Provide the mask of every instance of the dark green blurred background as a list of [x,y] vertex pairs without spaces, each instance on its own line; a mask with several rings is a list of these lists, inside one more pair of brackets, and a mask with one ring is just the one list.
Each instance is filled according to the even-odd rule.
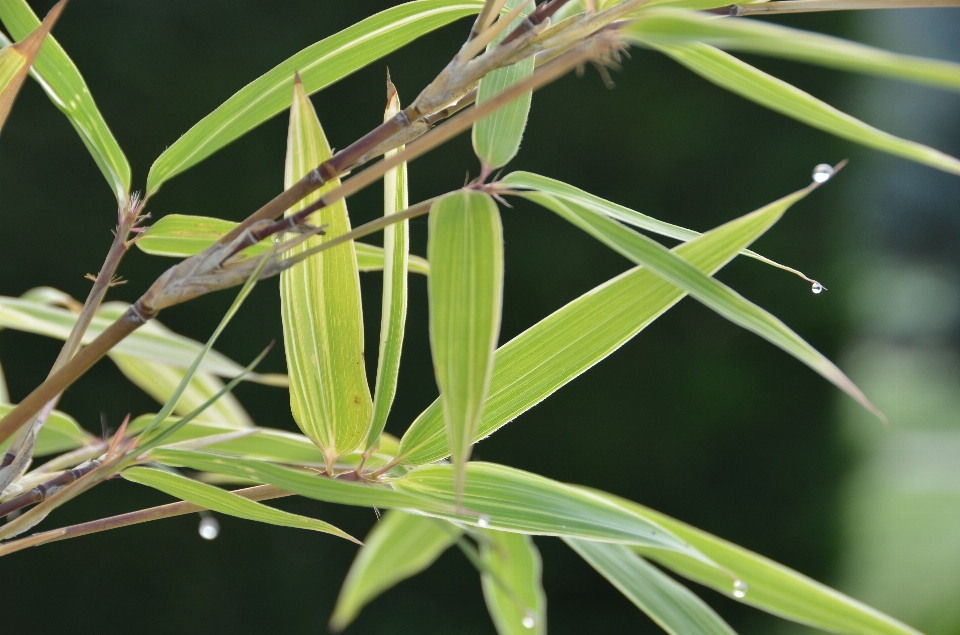
[[[839,432],[836,390],[792,358],[687,299],[595,369],[475,448],[474,456],[610,491],[654,507],[828,582],[837,581],[841,551],[840,483],[854,465],[855,453]],[[825,354],[835,359],[853,329],[848,310],[853,281],[850,257],[886,230],[859,207],[857,192],[869,191],[885,164],[868,159],[869,153],[729,95],[654,53],[634,49],[608,91],[594,72],[564,79],[536,94],[522,150],[511,167],[555,177],[667,221],[704,231],[807,184],[814,164],[852,159],[842,176],[798,205],[755,248],[824,282],[830,291],[817,297],[796,277],[742,258],[718,276],[780,317]],[[333,537],[221,517],[222,536],[211,543],[197,537],[197,516],[185,516],[28,550],[0,560],[0,622],[4,634],[112,632],[165,633],[322,632],[356,547]],[[394,3],[368,0],[170,1],[73,0],[54,32],[78,66],[133,167],[134,187],[142,189],[150,164],[167,145],[245,84],[304,47]],[[83,298],[109,244],[116,217],[111,192],[66,120],[32,81],[27,83],[0,138],[0,294],[14,296],[44,284]],[[548,212],[519,201],[503,212],[507,260],[503,342],[560,306],[630,266],[625,260]],[[202,214],[239,220],[281,189],[287,120],[282,114],[165,186],[148,208],[155,219],[169,213]],[[492,633],[476,573],[458,551],[451,551],[427,572],[387,593],[365,611],[347,633]],[[331,144],[341,148],[381,121],[386,65],[407,104],[456,51],[470,25],[466,20],[424,38],[313,97]],[[558,540],[537,539],[543,555],[550,633],[657,632],[657,628]],[[414,275],[399,393],[387,430],[397,436],[436,395],[427,338],[425,280]],[[95,432],[102,412],[114,427],[126,413],[154,411],[157,405],[104,361],[67,392],[59,407]],[[276,281],[262,283],[217,346],[244,364],[281,333]],[[412,202],[455,188],[479,170],[467,134],[410,165]],[[24,397],[47,373],[61,343],[31,335],[2,331],[0,353],[13,401]],[[40,527],[49,528],[164,502],[165,496],[128,483],[108,483],[63,509]],[[764,68],[841,108],[862,107],[851,77],[810,67],[750,58]],[[233,297],[225,292],[165,312],[160,320],[178,332],[204,341]],[[294,430],[285,391],[246,384],[236,393],[258,424]],[[318,516],[362,537],[376,519],[372,510],[287,500],[277,506]],[[120,271],[128,281],[109,297],[131,302],[171,261],[133,252]],[[705,595],[741,633],[770,633],[778,621],[704,591]],[[380,274],[362,274],[368,352],[377,350]],[[853,34],[859,22],[850,14],[802,16],[785,22],[838,34]],[[379,186],[348,201],[354,225],[381,215]],[[426,219],[412,224],[414,253],[425,254]],[[262,368],[283,372],[282,348],[276,348]],[[920,139],[949,151],[936,135]],[[41,15],[53,3],[30,2]],[[371,385],[376,361],[368,354]]]

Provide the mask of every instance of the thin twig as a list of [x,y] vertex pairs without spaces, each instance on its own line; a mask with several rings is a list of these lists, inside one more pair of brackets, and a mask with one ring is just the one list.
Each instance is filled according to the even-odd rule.
[[735,4],[730,6],[727,12],[731,15],[737,16],[758,15],[771,15],[775,14],[848,10],[898,9],[913,8],[960,7],[960,0],[785,0],[747,4]]
[[[31,547],[71,538],[109,530],[150,521],[203,511],[204,507],[186,502],[178,502],[97,520],[39,533],[17,540],[0,543],[0,557]],[[293,494],[270,485],[257,486],[233,491],[233,493],[250,500],[259,501],[288,496]]]

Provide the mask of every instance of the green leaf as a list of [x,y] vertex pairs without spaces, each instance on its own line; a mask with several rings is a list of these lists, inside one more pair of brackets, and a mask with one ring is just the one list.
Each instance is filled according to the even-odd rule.
[[[82,429],[73,418],[62,412],[54,410],[50,414],[40,431],[32,454],[38,457],[61,453],[83,447],[92,439],[91,435]],[[15,406],[0,402],[0,419],[12,410]],[[0,444],[0,453],[4,452],[11,443],[11,438]]]
[[[685,292],[644,267],[638,267],[612,279],[571,302],[516,337],[497,351],[489,395],[475,440],[484,438],[544,399],[617,349],[684,297]],[[713,274],[772,225],[798,197],[795,193],[677,247],[673,251],[704,272]],[[444,458],[450,453],[444,434],[442,413],[438,399],[417,418],[402,439],[398,459],[406,464],[424,464]]]
[[[384,274],[380,331],[375,389],[371,421],[365,446],[367,450],[375,448],[384,429],[396,393],[407,308],[407,288],[409,249],[409,220],[404,220],[398,223],[387,225],[384,229]],[[384,216],[390,216],[408,207],[407,164],[404,162],[384,174]],[[385,122],[395,116],[400,110],[400,102],[395,86],[388,80],[388,104],[384,114]],[[385,159],[395,156],[403,147],[386,152]]]
[[[157,362],[115,352],[111,352],[109,356],[125,376],[161,404],[166,402],[173,394],[185,375],[185,370]],[[223,389],[224,383],[214,375],[197,371],[190,380],[188,385],[173,410],[177,414],[185,414],[193,410]],[[229,393],[220,397],[204,414],[205,419],[222,423],[237,428],[254,426],[253,422],[235,396]]]
[[[804,363],[882,419],[886,419],[842,371],[777,318],[660,244],[589,208],[580,205],[571,200],[562,200],[543,193],[528,191],[520,195],[551,210],[637,264],[643,265],[686,291],[695,298],[730,321],[762,337]],[[818,185],[814,183],[793,195],[794,201],[802,198]]]
[[[56,106],[66,115],[102,172],[120,204],[126,203],[131,181],[129,164],[98,109],[87,86],[74,63],[54,38],[50,37],[43,45],[33,64],[32,74]],[[0,17],[14,38],[22,39],[39,26],[40,22],[25,0],[0,0]]]
[[[208,217],[187,215],[171,214],[162,218],[141,235],[135,244],[144,252],[153,255],[184,258],[197,254],[215,243],[235,227],[238,223],[231,221]],[[384,250],[376,246],[354,242],[359,271],[366,272],[383,270],[384,265]],[[417,256],[409,256],[409,271],[426,275],[429,271],[429,265],[425,259]],[[269,240],[265,240],[241,252],[248,256],[258,255],[267,251],[271,244]]]
[[63,7],[62,3],[55,6],[42,24],[32,31],[20,43],[12,44],[0,33],[0,43],[3,47],[0,51],[0,130],[2,128],[22,85],[39,50]]
[[[338,456],[351,452],[365,442],[370,422],[372,404],[365,371],[362,311],[357,263],[352,241],[311,257],[297,266],[282,272],[280,286],[285,348],[291,387],[291,406],[297,424],[323,451],[331,468]],[[311,102],[299,81],[295,83],[290,121],[284,183],[287,188],[332,154]],[[312,215],[307,221],[314,225],[328,224],[327,236],[316,236],[286,253],[288,258],[351,230],[345,202],[341,200]],[[287,214],[296,213],[340,183],[334,180],[293,207]]]
[[[705,566],[691,558],[645,548],[635,549],[642,555],[687,578],[712,588],[727,596],[775,615],[826,631],[856,635],[920,635],[918,631],[864,604],[773,561],[648,508],[607,494],[609,500],[614,500],[640,513],[647,513],[659,523],[691,544],[717,564],[719,568]],[[737,597],[730,582],[731,576],[745,584],[745,596]]]
[[[135,331],[116,346],[113,351],[169,365],[178,368],[189,368],[202,348],[200,343],[172,332],[154,319]],[[76,319],[76,314],[68,310],[33,300],[0,296],[0,326],[65,340]],[[212,349],[204,358],[198,370],[222,377],[236,377],[244,367]],[[83,339],[85,344],[95,338],[121,314],[127,305],[118,303],[105,303],[100,312],[93,319]],[[267,385],[286,386],[286,377],[282,375],[252,373],[246,376],[247,380]]]
[[697,12],[664,9],[639,12],[639,18],[628,29],[631,34],[646,42],[665,45],[698,41],[724,49],[730,49],[784,58],[844,70],[911,81],[960,92],[960,64],[899,54],[842,39],[760,21],[745,19],[715,19]]
[[429,219],[428,258],[432,264],[432,272],[428,280],[430,320],[430,336],[436,379],[440,390],[448,441],[455,470],[456,490],[462,491],[466,464],[487,396],[500,326],[503,280],[503,239],[499,212],[493,199],[487,194],[470,190],[463,190],[443,198],[432,206]]
[[483,3],[479,0],[418,0],[389,8],[308,47],[278,65],[243,88],[185,133],[154,162],[148,177],[147,194],[152,195],[169,179],[196,164],[290,106],[292,77],[299,72],[306,93],[311,94],[320,90],[427,33],[459,19],[479,12]]
[[318,520],[282,511],[242,497],[231,492],[162,470],[135,466],[125,470],[120,474],[127,480],[154,488],[175,497],[223,514],[274,525],[312,530],[330,534],[358,543],[359,541],[331,524]]
[[[702,233],[662,221],[601,198],[566,183],[529,172],[518,171],[510,174],[500,180],[501,184],[510,188],[534,190],[544,192],[562,201],[568,199],[581,206],[632,226],[685,242],[702,235]],[[801,272],[772,260],[745,248],[740,253],[775,267],[795,274],[811,282],[813,281]]]
[[640,544],[659,549],[680,550],[694,557],[702,557],[697,551],[651,520],[649,514],[639,513],[598,493],[504,466],[478,462],[469,462],[467,484],[463,497],[464,512],[456,512],[451,465],[422,466],[411,471],[407,476],[393,479],[386,484],[367,484],[320,476],[316,473],[241,458],[191,450],[157,449],[150,452],[149,459],[162,464],[249,479],[256,482],[273,485],[296,494],[327,502],[359,506],[407,510],[473,526],[529,534],[567,536],[630,544]]
[[[472,132],[472,141],[475,152],[480,159],[484,170],[490,171],[505,165],[517,154],[529,112],[532,98],[532,90],[511,101],[474,124]],[[479,83],[476,101],[478,106],[531,75],[534,70],[534,57],[530,56],[525,59],[510,66],[492,71],[482,78]],[[524,10],[503,32],[488,45],[488,49],[497,46],[505,36],[522,23],[528,11]],[[504,8],[512,9],[522,4],[532,4],[527,0],[508,0]]]
[[343,585],[329,625],[332,632],[340,632],[354,620],[363,607],[386,590],[426,569],[448,548],[454,543],[461,532],[457,527],[431,518],[391,510],[385,513],[366,538],[353,563]]
[[960,160],[924,145],[897,137],[877,129],[819,100],[807,93],[759,70],[716,48],[699,42],[686,45],[665,45],[657,44],[652,46],[713,83],[768,108],[826,132],[880,151],[911,160],[951,173],[960,175]]
[[[668,576],[623,545],[596,542],[565,538],[565,542],[614,586],[670,635],[735,635],[735,631],[701,599],[694,593]],[[727,576],[728,587],[731,582]]]
[[482,588],[487,607],[499,635],[546,635],[546,597],[541,583],[542,565],[540,555],[531,538],[526,535],[488,530],[483,533],[484,540],[480,541],[480,554],[486,569],[481,575]]

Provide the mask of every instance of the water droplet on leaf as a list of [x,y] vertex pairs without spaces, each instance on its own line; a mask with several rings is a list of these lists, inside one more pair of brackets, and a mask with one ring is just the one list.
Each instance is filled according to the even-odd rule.
[[748,588],[744,582],[740,580],[736,580],[733,585],[733,596],[737,598],[742,598],[746,595]]
[[490,518],[486,515],[480,515],[477,522],[478,526],[482,528],[488,528],[490,523]]
[[198,529],[199,535],[206,540],[213,540],[218,537],[220,530],[220,525],[216,518],[212,516],[205,516],[201,518]]
[[821,283],[817,282],[813,282],[811,289],[811,291],[815,294],[821,294],[824,289],[824,288]]
[[530,613],[528,611],[522,619],[522,626],[528,629],[532,629],[535,627],[536,623],[535,617]]
[[813,169],[812,176],[813,180],[817,183],[823,183],[827,181],[833,176],[834,168],[828,164],[819,164]]

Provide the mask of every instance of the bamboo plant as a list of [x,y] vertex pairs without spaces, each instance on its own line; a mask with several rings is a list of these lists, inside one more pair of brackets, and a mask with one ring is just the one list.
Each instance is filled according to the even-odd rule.
[[[477,568],[493,623],[500,634],[546,632],[546,600],[540,581],[540,558],[530,535],[559,537],[668,633],[733,633],[720,615],[664,569],[774,615],[831,632],[869,635],[918,633],[914,629],[775,562],[629,500],[502,465],[470,460],[471,448],[608,356],[687,295],[791,354],[882,419],[882,415],[842,371],[781,321],[712,276],[739,254],[803,277],[820,293],[823,285],[748,248],[790,208],[836,174],[842,166],[817,165],[805,187],[704,233],[666,223],[541,174],[502,171],[517,154],[535,90],[575,69],[594,66],[606,79],[629,47],[651,48],[737,95],[849,141],[960,176],[960,159],[879,130],[736,58],[744,51],[960,91],[960,64],[901,55],[748,17],[794,12],[960,5],[956,0],[791,0],[735,4],[714,0],[417,0],[390,7],[306,48],[257,78],[192,127],[153,162],[142,197],[131,189],[131,169],[74,63],[50,33],[67,0],[61,0],[41,23],[25,0],[0,0],[0,19],[10,37],[0,34],[0,126],[29,73],[74,126],[116,197],[118,212],[113,242],[84,302],[48,287],[0,300],[0,327],[37,333],[65,341],[47,379],[16,405],[0,402],[0,517],[0,555],[83,535],[205,510],[271,524],[315,530],[361,544],[329,624],[340,632],[382,591],[430,566],[439,555],[456,544]],[[510,196],[524,198],[553,212],[634,263],[633,267],[574,300],[499,347],[504,241],[500,217]],[[169,214],[148,226],[150,204],[165,184],[272,117],[288,110],[289,118],[284,190],[240,221]],[[474,15],[464,43],[443,70],[405,107],[389,78],[383,124],[334,153],[308,96],[434,30],[460,27]],[[116,433],[101,439],[55,408],[61,393],[104,356],[162,405],[158,413],[128,417]],[[396,438],[383,432],[397,388],[411,274],[428,276],[430,340],[439,397]],[[217,352],[213,346],[256,283],[279,275],[287,376],[255,373],[262,355],[245,367]],[[29,534],[61,505],[115,476],[165,492],[181,502]],[[409,165],[417,157],[470,130],[480,176],[459,189],[411,204],[408,198]],[[209,340],[201,344],[172,332],[155,319],[161,311],[231,286],[241,290]],[[285,495],[388,510],[362,542],[327,522],[282,511],[260,502]],[[287,388],[300,435],[256,425],[230,391],[242,380]],[[131,305],[104,301],[126,252],[135,247],[149,254],[179,259]],[[384,276],[374,389],[367,382],[359,273],[376,271]],[[383,217],[353,229],[346,207],[350,195],[381,181],[384,189]],[[426,259],[409,254],[408,220],[428,214],[429,239]],[[383,230],[382,249],[358,240]],[[200,533],[216,535],[215,523],[205,516]],[[681,241],[670,250],[648,235]]]

